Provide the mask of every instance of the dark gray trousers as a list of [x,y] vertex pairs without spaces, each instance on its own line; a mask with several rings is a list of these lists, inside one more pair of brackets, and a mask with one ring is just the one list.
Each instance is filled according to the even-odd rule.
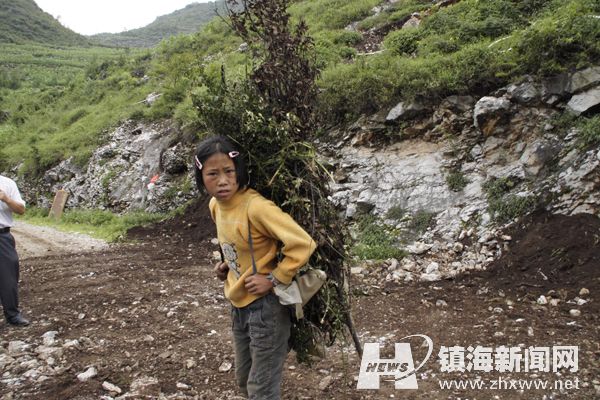
[[280,304],[276,295],[270,293],[243,308],[232,307],[232,324],[235,354],[235,369],[237,383],[242,393],[251,400],[279,400],[283,365],[288,353],[288,343],[291,327],[291,317],[289,309]]
[[4,233],[0,233],[0,299],[2,303],[5,318],[9,320],[17,316],[20,312],[18,308],[19,304],[18,297],[19,265],[18,256],[16,250],[14,237],[8,232]]

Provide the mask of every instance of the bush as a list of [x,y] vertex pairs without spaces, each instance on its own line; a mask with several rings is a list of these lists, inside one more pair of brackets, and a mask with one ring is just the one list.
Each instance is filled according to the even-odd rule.
[[522,25],[526,22],[518,11],[513,1],[507,0],[490,0],[486,1],[470,0],[464,0],[454,6],[441,9],[423,21],[422,28],[429,37],[451,38],[461,45],[473,43],[485,39],[493,39],[509,33],[518,26]]
[[558,113],[552,116],[550,123],[553,127],[553,131],[562,137],[565,137],[570,129],[575,126],[578,120],[578,116],[573,113],[567,111],[563,111],[565,112]]
[[522,216],[534,210],[536,205],[536,199],[532,196],[506,195],[502,199],[490,200],[488,209],[496,222],[505,223]]
[[450,172],[446,177],[446,182],[451,190],[456,192],[460,191],[466,187],[469,182],[462,172],[458,171]]
[[19,89],[21,86],[23,78],[23,73],[18,69],[5,67],[0,67],[0,88],[5,88],[13,90]]
[[356,49],[349,47],[341,47],[338,52],[339,56],[344,59],[348,60],[352,59],[356,57],[357,53]]
[[596,116],[590,118],[586,118],[581,121],[579,125],[581,130],[580,139],[582,147],[587,148],[600,144],[600,116],[596,115]]
[[571,67],[581,67],[593,64],[600,59],[600,23],[592,16],[600,11],[600,6],[596,0],[574,0],[565,3],[558,10],[554,10],[528,28],[514,35],[512,42],[515,57],[521,66],[523,73],[532,73],[544,76],[553,75],[564,71]]
[[488,210],[492,216],[493,220],[500,223],[504,223],[524,215],[529,212],[533,211],[537,204],[537,200],[532,196],[521,196],[508,194],[508,192],[516,186],[517,181],[510,178],[498,178],[484,183],[483,188],[486,193],[488,201]]
[[410,224],[410,228],[414,231],[419,234],[424,233],[431,225],[433,221],[436,214],[432,212],[430,212],[423,210],[418,210],[413,216]]
[[393,69],[383,70],[373,67],[366,61],[360,59],[354,64],[339,64],[335,67],[323,72],[321,83],[322,92],[318,99],[320,104],[318,109],[321,119],[325,121],[342,121],[349,120],[358,115],[372,113],[388,102],[393,92],[392,83],[393,78],[389,75],[394,73]]
[[516,186],[517,181],[510,178],[499,178],[497,179],[493,179],[488,181],[483,184],[483,190],[485,191],[488,198],[494,200],[499,199],[506,193]]
[[407,28],[391,32],[391,33],[386,36],[384,43],[385,48],[388,49],[394,53],[400,55],[410,55],[416,52],[418,47],[418,43],[422,36],[422,30],[415,28]]
[[393,206],[389,209],[388,210],[386,214],[386,218],[397,221],[399,221],[406,216],[407,211],[401,206],[400,205],[397,205]]
[[357,44],[361,42],[364,36],[359,32],[344,30],[338,33],[333,40],[333,43],[337,45],[352,46]]
[[357,224],[357,237],[355,245],[352,249],[352,253],[360,259],[374,259],[381,260],[391,258],[401,259],[406,253],[398,247],[396,235],[392,229],[383,225],[379,224],[374,216],[369,215],[361,218]]

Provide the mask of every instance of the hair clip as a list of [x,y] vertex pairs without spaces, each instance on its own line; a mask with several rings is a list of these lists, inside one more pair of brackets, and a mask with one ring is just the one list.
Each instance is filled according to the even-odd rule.
[[228,153],[228,154],[230,158],[234,158],[238,156],[240,153],[237,151],[232,151]]
[[196,167],[200,170],[202,170],[202,164],[197,157],[198,156],[194,156],[194,159]]

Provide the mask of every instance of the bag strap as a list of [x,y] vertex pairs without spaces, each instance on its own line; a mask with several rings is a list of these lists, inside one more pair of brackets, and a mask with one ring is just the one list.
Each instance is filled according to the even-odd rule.
[[221,246],[219,243],[219,250],[221,261],[221,262],[225,262],[225,259],[223,251]]
[[251,234],[250,223],[249,217],[248,219],[248,240],[250,249],[252,265],[252,273],[254,276],[257,272],[257,269],[254,256],[253,246],[253,242]]

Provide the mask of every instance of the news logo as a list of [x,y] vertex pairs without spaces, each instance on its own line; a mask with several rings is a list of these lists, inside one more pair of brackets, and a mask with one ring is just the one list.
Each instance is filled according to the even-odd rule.
[[380,359],[380,347],[379,343],[365,343],[363,353],[358,381],[357,385],[357,389],[379,389],[380,385],[380,379],[385,378],[384,381],[394,381],[395,389],[418,389],[418,385],[416,377],[416,372],[421,369],[431,356],[433,349],[433,341],[428,336],[416,334],[405,337],[399,340],[411,338],[422,338],[428,347],[427,355],[415,369],[410,343],[395,343],[395,354],[393,359]]

